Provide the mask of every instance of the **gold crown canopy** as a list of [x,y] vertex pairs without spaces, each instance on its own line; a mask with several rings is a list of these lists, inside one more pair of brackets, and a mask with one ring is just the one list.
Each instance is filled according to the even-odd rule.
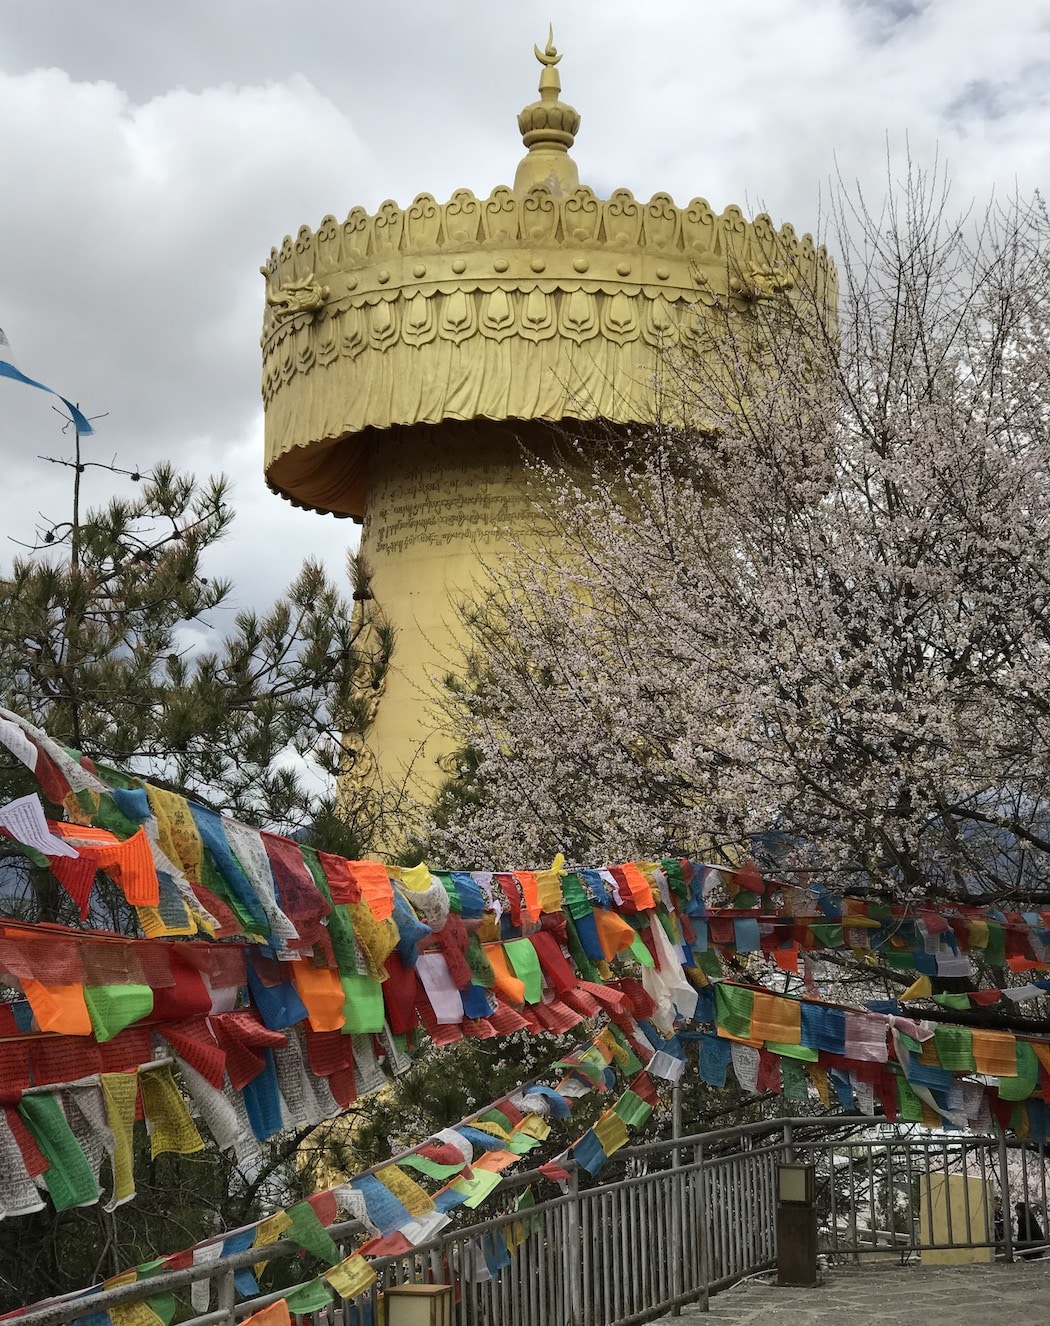
[[486,199],[461,188],[444,205],[422,193],[405,210],[388,200],[372,215],[356,206],[343,222],[327,215],[315,232],[305,225],[270,253],[262,339],[267,481],[274,490],[300,505],[360,518],[366,513],[371,453],[397,444],[398,427],[478,420],[649,422],[656,407],[654,388],[666,350],[696,342],[713,304],[727,302],[745,318],[758,301],[802,290],[833,311],[837,304],[836,273],[823,247],[762,215],[749,222],[735,205],[718,214],[700,197],[681,209],[663,192],[644,203],[622,188],[605,200],[581,185],[569,151],[580,122],[576,110],[560,100],[559,54],[550,39],[540,59],[540,99],[524,108],[517,119],[528,151],[518,167],[514,188],[499,187]]

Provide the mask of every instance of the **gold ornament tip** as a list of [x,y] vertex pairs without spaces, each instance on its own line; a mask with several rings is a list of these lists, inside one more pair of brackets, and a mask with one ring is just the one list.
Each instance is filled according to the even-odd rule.
[[552,23],[549,27],[548,41],[545,48],[542,52],[538,46],[534,44],[534,52],[538,61],[546,67],[550,67],[557,64],[562,57],[555,47],[553,40],[553,28]]

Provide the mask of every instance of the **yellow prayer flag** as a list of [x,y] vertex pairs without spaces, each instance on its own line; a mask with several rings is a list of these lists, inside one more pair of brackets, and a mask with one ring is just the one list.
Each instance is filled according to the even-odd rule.
[[162,789],[153,784],[147,784],[147,795],[151,809],[157,819],[159,843],[162,851],[182,869],[188,880],[199,884],[201,878],[201,867],[203,855],[203,844],[186,798],[180,794]]
[[111,1306],[108,1310],[113,1326],[164,1326],[162,1318],[144,1301]]
[[560,911],[562,906],[561,880],[565,857],[559,853],[549,870],[536,872],[536,877],[540,910],[547,913]]
[[939,1113],[925,1101],[921,1101],[921,1122],[923,1126],[928,1129],[937,1129],[941,1127],[943,1122]]
[[988,947],[989,930],[986,922],[976,918],[971,918],[969,924],[969,949],[979,948],[983,949]]
[[105,1073],[100,1075],[108,1124],[114,1138],[114,1149],[112,1158],[113,1188],[112,1202],[114,1206],[128,1200],[136,1194],[133,1170],[133,1138],[138,1080],[137,1073]]
[[612,1154],[626,1144],[628,1140],[628,1131],[625,1123],[620,1115],[611,1110],[598,1119],[593,1128],[595,1134],[603,1150],[607,1156]]
[[[282,1235],[292,1224],[291,1218],[285,1210],[263,1220],[257,1227],[252,1247],[258,1247],[267,1246],[278,1241]],[[264,1260],[254,1264],[254,1272],[257,1278],[261,1274],[269,1262]]]
[[472,1209],[476,1208],[501,1181],[500,1175],[496,1172],[479,1170],[475,1167],[473,1171],[473,1177],[469,1179],[461,1178],[455,1180],[449,1187],[465,1196],[464,1206]]
[[509,1140],[511,1134],[504,1126],[491,1120],[478,1121],[474,1126],[480,1131],[490,1134],[503,1140]]
[[417,1216],[429,1213],[434,1209],[433,1201],[426,1191],[398,1166],[391,1164],[375,1170],[374,1175],[406,1208],[412,1216]]
[[355,1253],[327,1271],[323,1273],[323,1278],[342,1299],[353,1299],[368,1290],[377,1278],[372,1265],[363,1257]]
[[932,997],[932,984],[928,975],[921,975],[915,981],[900,997],[904,1000],[909,1000]]
[[[183,900],[179,897],[177,905],[185,919],[180,925],[165,919],[158,908],[150,906],[136,906],[136,911],[140,925],[146,938],[152,939],[172,936],[194,935],[198,930],[198,925]],[[214,927],[210,927],[209,932],[214,934]]]
[[292,1222],[291,1218],[286,1211],[281,1211],[261,1221],[257,1227],[253,1243],[254,1247],[266,1246],[277,1242],[281,1236],[290,1226]]
[[608,1065],[612,1057],[611,1053],[605,1045],[601,1043],[592,1042],[587,1048],[578,1055],[579,1061],[590,1066],[603,1069]]
[[152,1158],[168,1151],[183,1155],[193,1154],[204,1149],[204,1142],[191,1117],[185,1101],[174,1079],[170,1065],[140,1073],[140,1083],[144,1110],[149,1128]]
[[628,1061],[628,1051],[613,1036],[610,1030],[606,1028],[595,1038],[617,1063],[622,1064]]
[[493,912],[486,911],[481,919],[480,925],[477,934],[479,941],[484,945],[499,941],[501,937],[501,928],[500,923]]
[[807,1064],[810,1077],[816,1089],[821,1102],[826,1106],[830,1106],[830,1097],[828,1075],[825,1070],[815,1065]]
[[918,1056],[921,1063],[931,1066],[937,1067],[941,1066],[941,1062],[939,1050],[935,1039],[931,1037],[928,1041],[923,1042]]
[[428,890],[431,886],[431,879],[429,867],[424,862],[412,867],[401,867],[399,872],[402,885],[409,890],[415,892],[422,892]]
[[525,1134],[540,1141],[545,1140],[551,1131],[550,1125],[539,1115],[526,1115],[516,1127],[514,1131]]

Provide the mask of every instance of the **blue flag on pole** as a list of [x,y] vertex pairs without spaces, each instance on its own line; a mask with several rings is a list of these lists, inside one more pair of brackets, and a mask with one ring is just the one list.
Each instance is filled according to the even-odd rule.
[[69,412],[80,435],[91,435],[94,430],[86,416],[73,404],[53,389],[23,374],[11,361],[11,348],[6,336],[0,328],[0,377],[6,377],[29,386],[42,390],[58,397]]

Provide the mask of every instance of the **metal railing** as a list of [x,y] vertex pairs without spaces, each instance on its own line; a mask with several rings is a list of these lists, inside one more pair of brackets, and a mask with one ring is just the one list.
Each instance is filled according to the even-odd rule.
[[[394,1285],[413,1282],[449,1283],[454,1286],[453,1326],[632,1326],[698,1302],[743,1277],[775,1266],[777,1163],[798,1160],[815,1165],[820,1245],[828,1259],[890,1252],[941,1258],[945,1250],[985,1250],[988,1258],[1043,1255],[1048,1178],[1046,1148],[1000,1137],[927,1133],[888,1125],[880,1118],[843,1117],[776,1120],[617,1151],[597,1182],[573,1168],[562,1193],[525,1209],[504,1209],[480,1222],[459,1224],[410,1252],[374,1261],[378,1281],[365,1297],[313,1313],[310,1326],[379,1326],[381,1294]],[[286,1289],[235,1302],[234,1272],[244,1266],[302,1254],[298,1245],[286,1240],[214,1262],[149,1278],[136,1284],[39,1307],[19,1319],[18,1326],[55,1326],[162,1293],[177,1294],[186,1326],[231,1325],[290,1292]],[[361,1230],[350,1221],[329,1230],[344,1256],[350,1254]],[[495,1195],[509,1205],[536,1173],[508,1177]],[[1018,1229],[1011,1219],[1015,1202],[1025,1202],[1028,1223]],[[1002,1198],[1003,1221],[996,1219],[994,1197]]]

